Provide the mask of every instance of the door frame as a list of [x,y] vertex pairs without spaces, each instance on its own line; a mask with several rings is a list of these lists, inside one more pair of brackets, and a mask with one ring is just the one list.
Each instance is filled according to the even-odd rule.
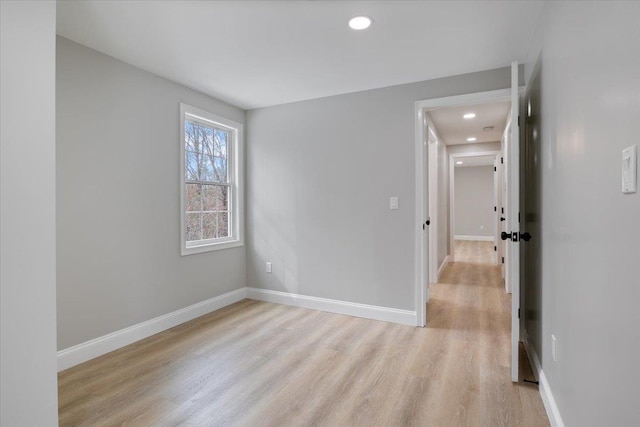
[[496,156],[494,163],[494,236],[495,252],[494,250],[495,260],[495,264],[499,265],[501,252],[500,241],[501,243],[500,233],[501,223],[499,219],[501,216],[501,176],[501,169],[500,156]]
[[[429,245],[429,266],[434,266],[434,268],[429,268],[429,283],[437,283],[439,279],[438,274],[438,254],[439,250],[438,237],[439,218],[438,211],[439,204],[438,201],[439,170],[438,163],[438,143],[441,141],[434,126],[430,121],[429,117],[426,117],[428,124],[428,132],[427,141],[429,177],[428,184],[429,189],[428,194],[428,214],[430,222],[428,237]],[[435,231],[432,234],[431,230]]]
[[416,101],[414,107],[415,129],[415,243],[414,251],[415,255],[414,288],[415,293],[414,300],[416,315],[416,326],[422,327],[426,325],[426,302],[429,298],[429,289],[424,284],[424,278],[429,276],[430,269],[437,269],[438,265],[430,265],[429,256],[428,239],[424,239],[423,232],[429,233],[429,229],[423,230],[423,225],[428,217],[428,208],[425,202],[429,200],[428,169],[428,137],[425,132],[426,124],[425,111],[440,108],[484,103],[494,101],[511,100],[511,88],[487,91]]
[[[455,233],[455,161],[460,158],[476,157],[483,156],[494,156],[494,160],[500,157],[501,151],[494,150],[490,151],[480,151],[465,153],[455,153],[449,154],[449,223],[450,231],[449,235],[450,261],[455,261],[454,253]],[[495,214],[494,216],[494,223],[495,221]]]

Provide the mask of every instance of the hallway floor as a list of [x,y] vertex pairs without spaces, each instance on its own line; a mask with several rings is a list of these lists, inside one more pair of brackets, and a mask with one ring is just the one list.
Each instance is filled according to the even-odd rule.
[[509,296],[504,293],[498,267],[477,261],[486,259],[486,244],[477,241],[458,246],[459,261],[448,265],[439,284],[432,285],[432,297],[428,305],[429,327],[419,328],[250,300],[245,300],[70,369],[59,374],[59,409],[61,426],[131,425],[136,426],[431,426],[549,426],[539,393],[536,386],[510,383]]
[[431,285],[431,294],[427,309],[427,328],[445,332],[440,336],[440,342],[451,354],[447,368],[450,372],[449,389],[443,397],[453,408],[457,408],[459,416],[450,420],[449,425],[514,426],[518,425],[535,426],[548,426],[549,422],[536,385],[522,383],[515,384],[510,381],[511,353],[511,295],[505,292],[499,264],[493,264],[493,243],[477,241],[456,241],[454,249],[455,262],[449,263],[443,272],[439,283]]

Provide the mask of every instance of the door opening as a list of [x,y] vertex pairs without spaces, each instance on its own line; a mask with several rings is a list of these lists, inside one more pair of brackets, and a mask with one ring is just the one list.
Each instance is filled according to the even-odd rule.
[[[463,153],[453,153],[449,155],[450,223],[451,260],[460,261],[456,256],[456,248],[460,242],[469,241],[477,241],[484,242],[491,252],[488,256],[492,264],[497,264],[497,254],[498,246],[496,225],[501,207],[497,203],[496,170],[495,163],[502,155],[501,151],[492,150]],[[494,148],[499,148],[499,144],[493,143]]]
[[[519,109],[518,63],[512,63],[512,88],[416,102],[416,214],[416,260],[415,289],[416,325],[425,326],[428,320],[429,284],[442,273],[442,267],[452,260],[455,237],[455,218],[451,218],[452,214],[451,203],[455,203],[454,195],[455,175],[451,183],[451,176],[455,171],[455,159],[485,156],[492,156],[490,165],[495,174],[491,179],[493,192],[491,199],[495,207],[486,238],[494,243],[493,262],[501,265],[504,257],[505,268],[490,267],[511,286],[513,293],[511,300],[512,368],[512,380],[517,381],[518,377],[519,307],[518,253],[517,240],[498,240],[504,233],[517,231],[518,199],[518,166],[513,163],[518,160],[518,130],[517,119],[508,124],[507,115],[517,118]],[[485,136],[481,131],[489,133],[493,130],[489,125],[475,135],[464,135],[465,142],[449,144],[437,116],[445,110],[464,109],[471,106],[501,102],[508,104],[502,126],[494,140],[480,140]],[[462,117],[468,117],[461,111],[455,111]]]

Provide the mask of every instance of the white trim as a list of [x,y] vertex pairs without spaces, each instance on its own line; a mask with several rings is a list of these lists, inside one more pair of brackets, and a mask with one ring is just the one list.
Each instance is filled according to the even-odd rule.
[[385,307],[362,304],[324,298],[307,296],[284,292],[247,287],[247,298],[262,301],[286,305],[308,309],[318,310],[332,313],[383,321],[412,326],[416,326],[416,312],[412,311]]
[[500,213],[500,206],[499,197],[500,193],[499,186],[499,175],[500,155],[497,155],[494,160],[493,185],[494,207],[494,221],[493,228],[494,228],[492,237],[494,242],[494,263],[497,264],[499,263],[499,243],[500,237],[498,233]]
[[530,362],[539,382],[539,391],[547,414],[552,427],[565,427],[561,417],[559,409],[543,370],[536,352],[530,341],[528,336],[525,331],[523,342]]
[[438,264],[438,240],[439,220],[438,211],[439,207],[438,198],[438,149],[439,139],[434,125],[432,124],[428,114],[425,114],[425,120],[429,123],[428,128],[429,132],[427,142],[427,152],[428,172],[429,176],[428,183],[429,192],[428,201],[428,215],[430,223],[428,227],[429,261],[429,283],[435,283],[438,279],[436,267]]
[[169,313],[120,330],[57,352],[58,372],[120,348],[211,312],[245,299],[247,293],[246,288],[241,288]]
[[438,270],[438,281],[439,281],[442,274],[447,265],[450,261],[450,257],[449,255],[445,256],[445,257]]
[[[180,103],[180,186],[180,252],[182,256],[237,247],[244,245],[244,138],[242,124],[218,115],[196,108],[184,103]],[[192,242],[190,246],[186,241],[185,230],[185,203],[184,199],[185,177],[185,115],[191,116],[197,122],[205,124],[213,124],[229,131],[232,139],[227,149],[228,155],[227,165],[230,181],[231,237],[224,239],[216,239],[212,242]]]
[[415,104],[415,198],[415,227],[414,258],[414,287],[415,325],[421,327],[426,326],[426,302],[429,297],[429,289],[425,284],[428,277],[429,264],[428,253],[428,244],[425,240],[424,232],[428,232],[423,227],[428,215],[428,207],[426,202],[428,198],[428,185],[424,182],[428,179],[424,161],[425,155],[428,155],[427,140],[425,133],[425,116],[418,100]]
[[456,240],[480,241],[486,241],[493,242],[495,237],[491,236],[481,236],[461,235],[455,235],[454,238]]

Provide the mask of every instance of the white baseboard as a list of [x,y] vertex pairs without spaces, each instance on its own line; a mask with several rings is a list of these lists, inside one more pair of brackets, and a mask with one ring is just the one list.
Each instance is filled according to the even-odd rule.
[[404,310],[335,300],[276,291],[248,287],[247,290],[247,298],[262,301],[281,304],[333,313],[384,321],[412,326],[416,326],[417,318],[415,311]]
[[247,292],[246,288],[241,288],[169,313],[80,344],[57,352],[58,371],[64,370],[81,363],[97,357],[145,338],[206,314],[242,300],[246,298]]
[[461,235],[455,235],[454,238],[456,240],[480,241],[490,241],[490,242],[494,241],[494,237],[492,236],[481,236]]
[[440,278],[442,273],[447,265],[450,261],[450,257],[448,254],[444,259],[438,270],[437,276],[439,281]]
[[527,335],[525,333],[524,343],[529,360],[535,372],[539,382],[539,391],[546,411],[551,425],[553,427],[564,427],[564,425],[557,405],[537,355]]

